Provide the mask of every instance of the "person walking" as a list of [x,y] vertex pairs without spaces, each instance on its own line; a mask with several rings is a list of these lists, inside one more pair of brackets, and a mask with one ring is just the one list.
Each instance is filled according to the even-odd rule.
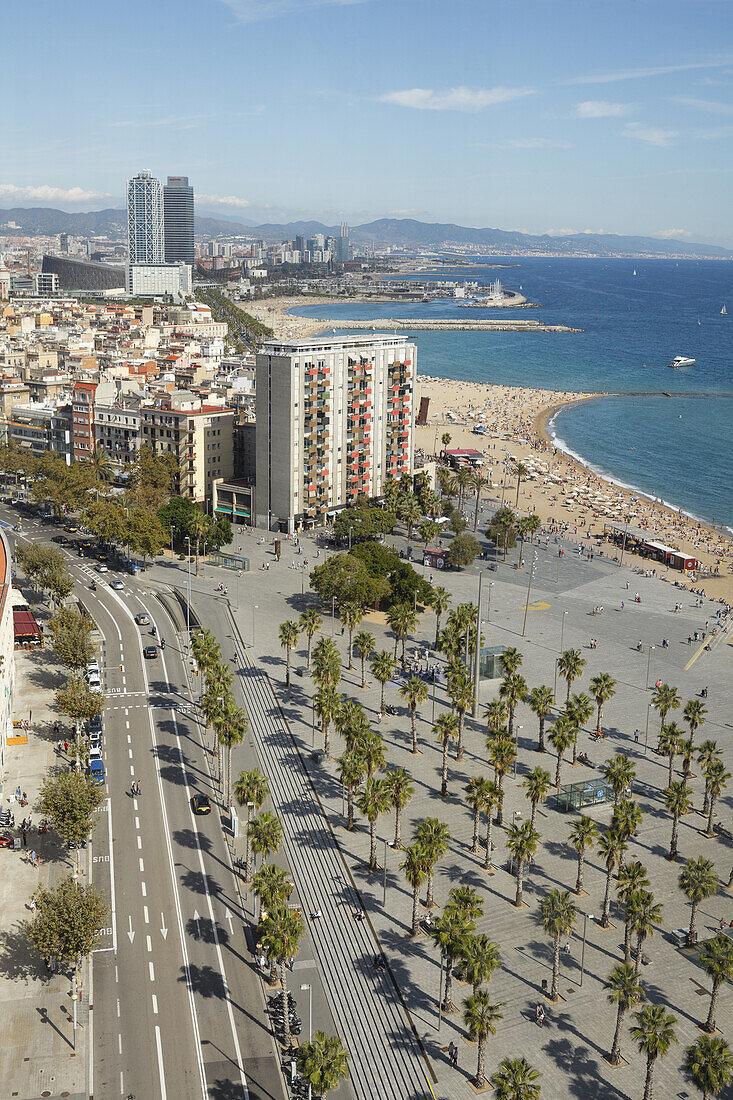
[[25,825],[21,828],[22,845],[25,850],[27,847],[27,834],[26,830]]

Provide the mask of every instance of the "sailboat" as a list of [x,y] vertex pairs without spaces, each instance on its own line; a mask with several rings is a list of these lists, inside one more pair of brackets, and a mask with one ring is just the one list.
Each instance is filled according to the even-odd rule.
[[700,318],[698,318],[697,321],[698,326],[702,325],[701,324]]
[[634,269],[633,272],[633,276],[636,276],[637,274],[636,269]]
[[727,315],[727,309],[725,304],[724,304],[721,309],[720,314],[724,316]]

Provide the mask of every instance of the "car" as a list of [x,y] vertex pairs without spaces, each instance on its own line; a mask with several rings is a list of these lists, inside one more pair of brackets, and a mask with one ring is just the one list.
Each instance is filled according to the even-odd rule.
[[0,834],[0,848],[9,848],[13,847],[14,841],[14,837],[9,833],[5,832]]
[[155,645],[149,645],[144,647],[143,654],[146,659],[155,659],[158,655],[158,647]]
[[682,928],[678,928],[670,932],[670,939],[675,946],[680,947],[686,947],[688,944],[688,935],[689,929],[686,927]]
[[102,753],[101,746],[94,747],[90,746],[89,753],[89,757],[90,763],[95,760],[102,760]]
[[90,750],[97,750],[101,749],[102,739],[101,731],[96,733],[90,734],[89,740]]
[[95,672],[99,673],[101,669],[97,660],[93,660],[86,664],[86,672],[88,673]]
[[89,776],[96,785],[103,785],[106,779],[103,761],[96,757],[90,760],[89,767]]
[[101,562],[95,567],[97,572],[101,574],[109,572],[107,565]]
[[103,723],[101,715],[96,715],[88,721],[88,728],[90,735],[101,734],[103,727]]
[[0,827],[7,828],[15,825],[14,813],[9,809],[7,810],[0,811]]
[[62,535],[52,536],[51,542],[63,545],[67,545],[70,541],[66,536]]
[[99,671],[94,672],[86,672],[86,681],[89,688],[96,691],[101,690],[102,685],[101,676]]
[[69,523],[64,525],[64,530],[71,533],[76,533],[79,529],[77,525],[73,523]]
[[196,794],[192,796],[191,802],[193,813],[196,815],[207,815],[211,813],[211,804],[209,798],[202,794]]
[[150,624],[150,620],[149,616],[145,613],[140,613],[135,616],[135,621],[137,625],[142,626],[146,626]]
[[124,585],[120,578],[114,578],[110,583],[110,588],[114,590],[124,590]]

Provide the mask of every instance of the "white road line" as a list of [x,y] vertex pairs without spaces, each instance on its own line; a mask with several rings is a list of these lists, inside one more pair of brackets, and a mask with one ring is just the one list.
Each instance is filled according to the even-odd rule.
[[108,800],[108,828],[109,848],[110,870],[110,888],[111,904],[113,947],[116,953],[117,947],[116,914],[116,897],[114,871],[113,839],[112,828],[112,801],[110,797]]
[[134,768],[131,764],[130,768],[130,772],[134,777]]
[[135,826],[136,830],[140,830],[140,823],[139,816],[135,816]]
[[148,934],[146,937],[147,944],[147,948],[148,952],[152,952],[152,943],[151,938]]
[[152,994],[152,1009],[154,1014],[158,1014],[157,996],[154,994]]
[[128,758],[131,759],[133,758],[133,752],[131,748],[128,748]]
[[142,839],[138,834],[137,839],[137,844],[138,850],[142,850]]
[[123,1075],[123,1071],[120,1071],[120,1095],[124,1095]]
[[143,908],[144,912],[144,921],[147,925],[149,922],[149,915],[148,908],[145,904]]
[[155,975],[153,962],[149,960],[149,975],[150,981],[155,981]]
[[116,1004],[117,1018],[120,1018],[121,1013],[120,1006],[120,1002],[119,997],[116,1001]]
[[144,873],[144,862],[142,858],[139,858],[139,869],[141,873]]
[[[127,736],[127,743],[130,744],[131,744],[131,737],[129,733]],[[126,724],[129,729],[129,723],[126,723]]]
[[118,1033],[118,1052],[121,1056],[122,1052],[122,1038],[121,1033]]
[[147,896],[146,891],[146,884],[143,880],[141,883],[142,896],[145,897]]
[[163,1062],[161,1038],[160,1035],[160,1028],[156,1024],[155,1029],[156,1045],[157,1051],[161,1093],[161,1100],[167,1100],[167,1095],[165,1081]]

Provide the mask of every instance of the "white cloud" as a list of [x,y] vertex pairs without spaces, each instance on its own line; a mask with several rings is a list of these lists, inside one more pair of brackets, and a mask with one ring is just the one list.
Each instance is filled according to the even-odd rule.
[[575,109],[575,113],[578,118],[591,119],[609,117],[620,117],[630,112],[631,108],[628,104],[619,103],[615,103],[603,100],[591,100],[578,103]]
[[682,229],[669,229],[656,232],[653,236],[663,239],[689,239],[692,235],[689,231]]
[[532,89],[499,87],[488,89],[473,89],[463,86],[441,91],[417,88],[394,91],[383,94],[379,99],[383,102],[420,110],[444,111],[449,110],[471,112],[476,112],[491,106],[534,93]]
[[729,102],[711,101],[692,97],[680,96],[672,96],[673,101],[684,106],[714,114],[733,115],[733,105]]
[[196,193],[196,199],[197,203],[205,203],[223,206],[245,208],[251,205],[250,201],[240,197],[230,195],[226,196],[203,194]]
[[80,187],[75,187],[66,189],[47,185],[26,186],[20,187],[10,184],[0,184],[0,198],[6,199],[51,202],[79,203],[83,202],[98,201],[111,198],[110,193],[86,190]]
[[731,56],[701,62],[693,62],[674,65],[645,67],[574,77],[558,82],[562,85],[597,84],[610,83],[676,73],[686,71],[717,68],[729,65],[731,61]]
[[647,126],[639,123],[628,123],[622,132],[624,136],[630,137],[654,146],[661,147],[670,146],[677,135],[677,131]]
[[306,12],[319,7],[351,6],[365,2],[367,0],[221,0],[233,13],[240,23],[249,23],[295,13]]

